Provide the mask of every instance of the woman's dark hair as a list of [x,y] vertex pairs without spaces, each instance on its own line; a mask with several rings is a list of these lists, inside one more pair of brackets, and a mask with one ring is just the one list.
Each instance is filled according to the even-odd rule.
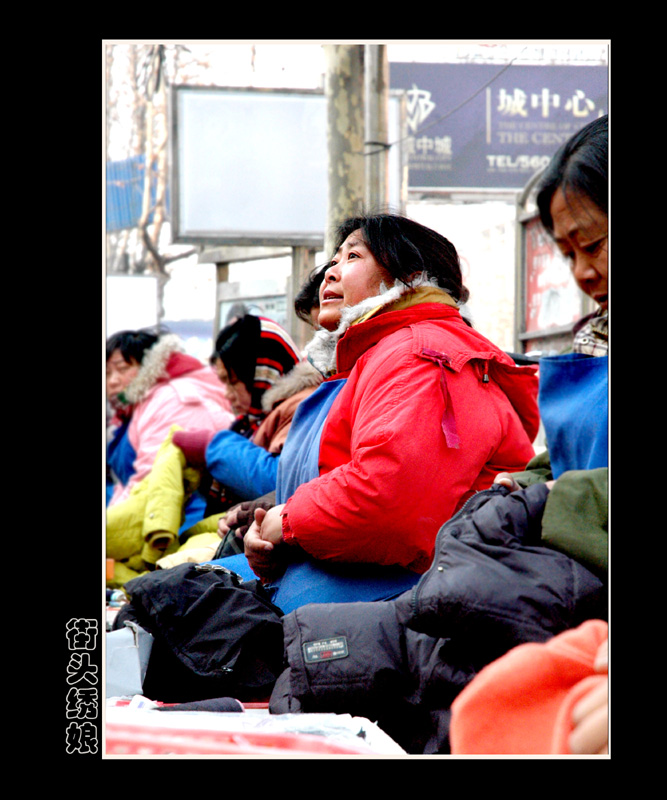
[[388,271],[391,276],[407,285],[416,273],[425,273],[427,277],[436,281],[438,286],[445,290],[461,305],[468,300],[469,292],[463,283],[459,257],[455,247],[442,235],[406,217],[391,214],[353,216],[341,224],[336,232],[334,254],[352,232],[360,230],[366,244],[378,263]]
[[224,365],[227,372],[233,375],[245,385],[250,392],[253,386],[256,364],[256,360],[261,334],[261,323],[259,318],[253,315],[246,314],[223,328],[218,334],[215,344],[215,352]]
[[312,326],[312,318],[311,313],[313,308],[319,307],[319,290],[324,277],[325,271],[329,264],[317,268],[311,272],[309,277],[301,287],[294,300],[294,307],[297,317],[308,324]]
[[159,328],[157,329],[150,329],[128,330],[115,333],[107,339],[106,346],[106,360],[108,361],[115,351],[119,350],[125,361],[129,363],[133,360],[141,365],[146,351],[150,349],[159,339],[163,335],[169,331]]
[[549,232],[553,232],[553,220],[551,214],[551,204],[553,196],[559,188],[566,197],[571,196],[589,199],[604,215],[608,214],[608,116],[605,115],[584,126],[558,150],[540,180],[536,201],[542,223]]

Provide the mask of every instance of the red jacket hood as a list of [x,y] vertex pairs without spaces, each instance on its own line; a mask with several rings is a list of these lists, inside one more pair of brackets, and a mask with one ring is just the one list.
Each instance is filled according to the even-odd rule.
[[174,352],[170,357],[167,363],[166,370],[170,379],[175,378],[187,373],[203,368],[204,364],[196,358],[185,353],[179,352]]
[[530,441],[534,441],[539,429],[538,390],[537,367],[532,365],[518,366],[510,356],[464,322],[457,308],[438,303],[422,303],[404,309],[384,311],[365,321],[349,327],[339,341],[337,347],[337,373],[332,378],[346,378],[359,358],[370,348],[386,337],[403,328],[414,325],[433,324],[445,331],[451,342],[451,351],[441,353],[442,361],[447,368],[459,372],[470,360],[476,360],[488,370],[488,375],[501,387],[519,416]]

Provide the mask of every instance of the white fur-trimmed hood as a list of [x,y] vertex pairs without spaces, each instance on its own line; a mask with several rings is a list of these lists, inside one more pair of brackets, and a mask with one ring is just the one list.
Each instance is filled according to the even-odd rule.
[[262,401],[262,408],[268,414],[277,403],[284,401],[301,391],[308,388],[316,388],[323,381],[323,376],[309,361],[305,360],[296,364],[290,372],[278,379],[274,385],[263,394]]
[[437,282],[428,278],[422,273],[408,285],[397,280],[391,288],[382,283],[378,295],[365,299],[356,305],[346,307],[342,310],[339,324],[335,331],[318,330],[305,348],[306,356],[313,366],[325,376],[332,374],[336,371],[336,349],[339,340],[350,326],[374,310],[378,312],[399,300],[405,295],[422,286],[437,288]]
[[326,376],[336,371],[336,349],[339,340],[352,323],[379,306],[384,307],[394,302],[402,296],[409,288],[397,282],[392,288],[382,291],[376,296],[367,298],[356,305],[343,308],[338,326],[334,331],[318,330],[311,341],[306,345],[305,351],[308,359],[316,369]]
[[174,353],[181,353],[185,351],[179,337],[173,334],[167,334],[159,339],[152,348],[146,351],[138,372],[136,376],[122,394],[130,405],[135,405],[141,401],[156,384],[160,380],[168,377],[167,366],[169,360]]

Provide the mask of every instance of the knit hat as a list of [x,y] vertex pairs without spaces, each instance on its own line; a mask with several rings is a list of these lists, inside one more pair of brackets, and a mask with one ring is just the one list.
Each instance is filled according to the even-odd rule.
[[291,370],[301,359],[301,355],[297,347],[287,332],[275,322],[267,318],[250,315],[246,315],[221,331],[216,341],[216,353],[223,363],[227,372],[233,373],[247,388],[251,396],[251,403],[248,416],[261,419],[265,414],[262,408],[262,397],[265,391],[273,386],[276,381]]

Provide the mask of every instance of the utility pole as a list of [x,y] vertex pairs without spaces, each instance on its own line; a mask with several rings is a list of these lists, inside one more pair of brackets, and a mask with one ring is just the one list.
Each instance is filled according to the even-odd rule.
[[[388,104],[389,74],[386,45],[324,45],[326,63],[325,92],[327,103],[327,134],[328,168],[327,227],[324,237],[325,259],[331,255],[333,247],[333,233],[342,220],[365,211],[385,210],[388,205]],[[314,253],[300,248],[294,248],[289,304],[314,265]],[[304,324],[294,319],[291,331],[300,347],[309,333]]]
[[389,82],[389,67],[386,45],[366,45],[364,49],[365,90],[365,208],[370,213],[387,211],[389,204],[388,180]]
[[333,243],[332,235],[338,224],[348,217],[362,212],[365,198],[364,142],[365,138],[364,99],[364,45],[324,45],[326,61],[325,94],[327,99],[327,119],[328,175],[329,184],[328,189],[327,228],[324,238],[325,258],[330,255]]

